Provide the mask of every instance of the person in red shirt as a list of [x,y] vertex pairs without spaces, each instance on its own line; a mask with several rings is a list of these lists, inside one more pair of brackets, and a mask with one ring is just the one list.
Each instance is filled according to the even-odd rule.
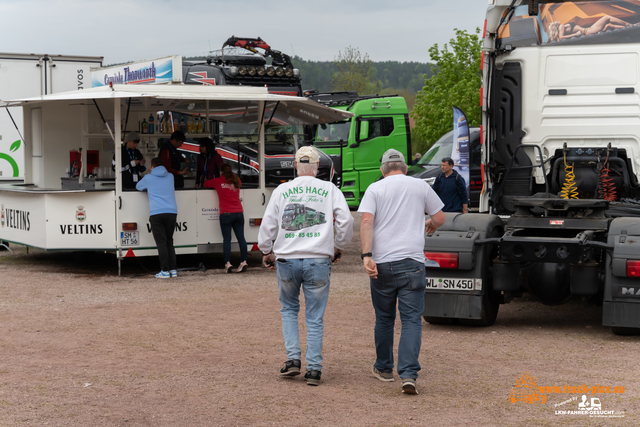
[[223,164],[220,170],[221,176],[204,182],[204,188],[215,188],[218,194],[220,213],[220,225],[223,237],[223,248],[225,264],[225,271],[230,274],[233,268],[230,262],[231,244],[231,230],[233,229],[239,245],[241,254],[241,263],[236,271],[239,273],[246,271],[248,267],[247,260],[247,245],[244,236],[244,218],[242,205],[240,199],[240,192],[241,182],[238,176],[232,172],[232,167],[228,164]]
[[197,174],[195,187],[202,187],[205,181],[219,177],[220,177],[220,169],[223,164],[223,160],[219,153],[215,149],[214,141],[210,138],[206,137],[199,140],[199,145],[200,153],[197,158]]

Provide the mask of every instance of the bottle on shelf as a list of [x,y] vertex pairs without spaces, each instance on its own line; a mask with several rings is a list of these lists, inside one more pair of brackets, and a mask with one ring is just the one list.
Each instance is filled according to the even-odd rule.
[[163,128],[163,132],[164,134],[168,134],[172,133],[170,131],[171,126],[170,123],[170,118],[168,113],[165,113],[164,115]]
[[154,119],[153,114],[150,114],[149,121],[149,134],[154,134]]
[[186,134],[187,132],[187,126],[184,119],[184,114],[183,116],[182,114],[180,123],[179,128],[180,131]]
[[149,132],[149,125],[145,118],[143,120],[141,126],[141,133],[144,134],[148,134]]
[[178,131],[179,129],[179,123],[177,115],[173,120],[173,126],[171,132]]
[[197,133],[202,134],[204,131],[204,127],[205,119],[203,118],[200,120],[198,120],[197,127]]

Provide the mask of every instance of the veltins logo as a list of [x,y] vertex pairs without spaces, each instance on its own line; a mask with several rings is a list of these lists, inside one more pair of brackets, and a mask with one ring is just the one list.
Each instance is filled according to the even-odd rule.
[[78,210],[76,212],[76,219],[77,221],[82,223],[83,222],[86,220],[86,213],[83,206],[78,206]]
[[5,224],[5,215],[4,204],[0,205],[0,223],[2,228],[4,228]]
[[530,404],[537,403],[545,404],[548,396],[538,393],[537,378],[533,376],[530,372],[524,372],[522,375],[518,376],[515,383],[510,392],[509,399],[512,403],[521,402],[525,402]]

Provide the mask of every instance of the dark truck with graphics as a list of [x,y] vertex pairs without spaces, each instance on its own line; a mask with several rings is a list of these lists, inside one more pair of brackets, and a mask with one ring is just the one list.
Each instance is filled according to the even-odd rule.
[[[270,93],[294,96],[302,96],[301,76],[299,70],[294,68],[288,55],[272,48],[261,38],[243,38],[232,36],[223,45],[221,49],[203,61],[182,61],[183,83],[188,84],[211,85],[234,85],[266,87]],[[241,179],[244,187],[258,185],[257,137],[255,126],[232,123],[214,122],[212,127],[215,143],[224,160],[232,166]],[[268,124],[265,136],[265,163],[266,185],[270,188],[294,179],[294,161],[296,148],[302,145],[305,138],[302,126],[279,126],[277,107],[272,114],[265,118]],[[329,181],[335,181],[333,161],[327,154],[321,153],[317,178]],[[181,151],[194,160],[199,151],[197,143],[184,144]]]
[[287,230],[299,230],[303,228],[325,223],[325,213],[319,212],[300,203],[292,203],[285,206],[282,218],[282,223],[281,228]]

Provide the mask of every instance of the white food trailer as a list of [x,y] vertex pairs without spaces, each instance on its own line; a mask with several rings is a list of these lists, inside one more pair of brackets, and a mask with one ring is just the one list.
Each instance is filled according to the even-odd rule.
[[[83,90],[91,87],[92,67],[102,67],[103,57],[62,55],[10,53],[0,53],[0,99],[5,100],[37,96],[76,90]],[[18,107],[10,107],[0,109],[0,181],[22,181],[24,177],[24,164],[25,160],[23,134],[24,136],[22,109]]]
[[[116,173],[114,178],[90,178],[82,165],[75,189],[64,189],[62,184],[69,164],[69,152],[77,149],[81,154],[81,165],[87,164],[87,151],[106,151],[109,155],[100,155],[98,168],[108,167],[115,152],[115,170],[120,172],[122,163],[120,145],[122,138],[119,122],[127,110],[131,120],[140,120],[160,110],[168,110],[228,123],[252,123],[259,134],[259,186],[240,190],[245,217],[245,235],[249,249],[254,248],[262,216],[273,189],[265,187],[264,161],[264,123],[277,116],[279,122],[293,125],[330,123],[348,119],[353,114],[323,106],[306,98],[269,94],[267,89],[232,86],[195,86],[178,84],[156,85],[115,84],[110,86],[1,102],[0,106],[22,106],[25,125],[25,184],[0,184],[0,240],[48,250],[89,250],[115,252],[119,261],[126,256],[143,256],[158,255],[150,229],[148,199],[146,193],[122,190],[120,173]],[[176,191],[178,214],[174,242],[177,254],[222,252],[222,237],[219,225],[218,197],[214,189],[186,188]],[[168,138],[167,134],[144,135],[155,138]]]

